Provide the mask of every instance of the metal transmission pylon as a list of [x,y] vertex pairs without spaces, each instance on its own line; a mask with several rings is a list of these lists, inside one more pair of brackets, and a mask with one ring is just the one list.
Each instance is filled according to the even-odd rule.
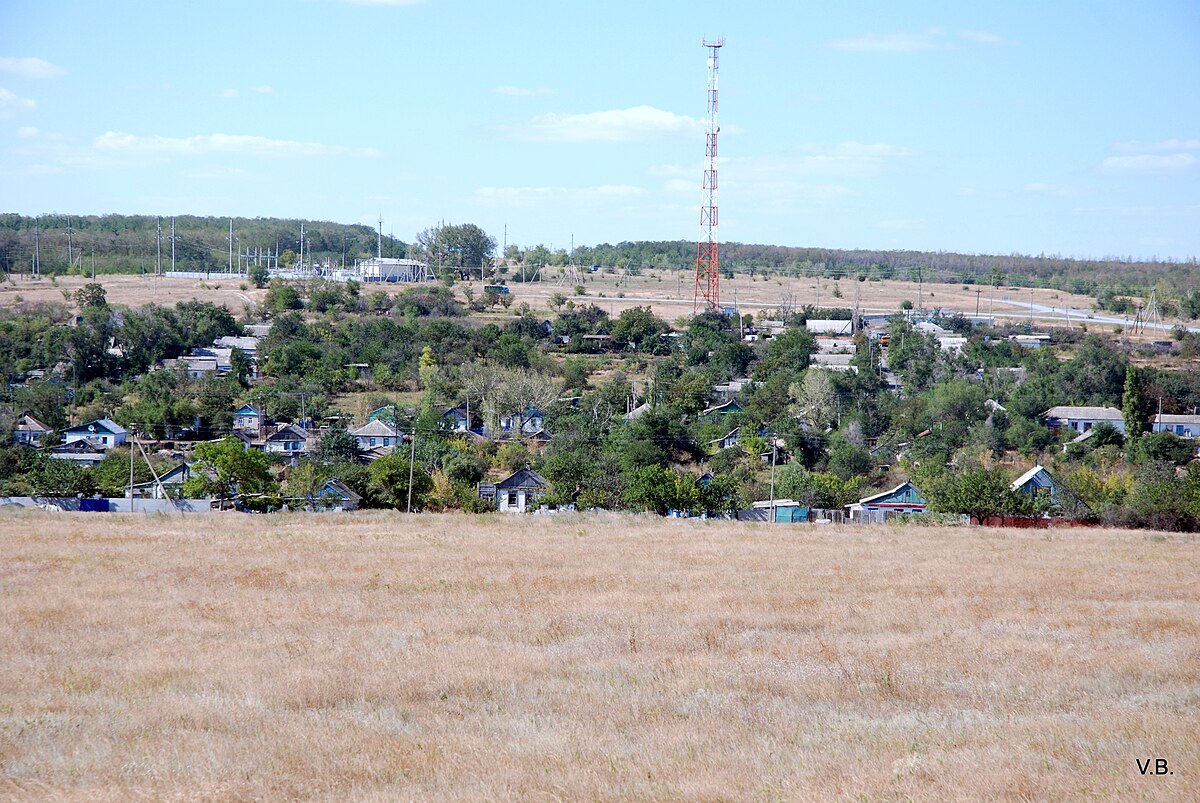
[[720,48],[724,45],[723,37],[711,42],[705,40],[703,44],[711,52],[707,61],[708,74],[706,144],[706,160],[703,181],[703,198],[700,217],[700,235],[698,243],[696,262],[696,280],[694,300],[694,312],[699,312],[701,307],[713,310],[720,310],[719,273],[719,248],[717,239],[718,209],[716,198],[718,183],[717,159],[718,155],[718,73]]

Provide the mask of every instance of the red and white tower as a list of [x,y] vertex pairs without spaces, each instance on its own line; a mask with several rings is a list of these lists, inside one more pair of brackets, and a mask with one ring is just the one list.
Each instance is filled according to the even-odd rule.
[[711,42],[705,40],[703,44],[709,50],[708,67],[706,146],[706,159],[703,180],[703,198],[700,217],[700,231],[696,261],[696,281],[694,301],[694,312],[700,312],[702,306],[707,309],[720,310],[719,277],[719,249],[717,239],[718,209],[716,198],[718,183],[718,80],[719,52],[724,43],[723,37]]

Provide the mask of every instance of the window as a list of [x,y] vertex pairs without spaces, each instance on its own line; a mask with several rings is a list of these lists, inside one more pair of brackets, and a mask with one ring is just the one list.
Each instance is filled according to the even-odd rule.
[[519,503],[518,502],[518,491],[509,491],[507,497],[507,505],[510,507],[517,507]]
[[369,441],[369,447],[373,449],[376,445],[376,438],[370,436]]

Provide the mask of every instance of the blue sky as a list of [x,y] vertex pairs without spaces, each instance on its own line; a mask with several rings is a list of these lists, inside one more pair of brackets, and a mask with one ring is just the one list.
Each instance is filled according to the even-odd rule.
[[1200,257],[1200,5],[1194,0],[1131,2],[870,3],[550,2],[487,3],[462,0],[254,0],[250,2],[9,2],[0,5],[0,212],[294,217],[375,224],[405,241],[437,222],[475,222],[497,238],[525,246],[698,237],[706,81],[704,38],[725,37],[720,64],[720,240],[802,246],[1172,258]]

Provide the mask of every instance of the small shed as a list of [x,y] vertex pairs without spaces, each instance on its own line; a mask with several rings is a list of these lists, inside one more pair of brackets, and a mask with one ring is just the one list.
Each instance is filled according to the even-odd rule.
[[525,512],[532,502],[544,495],[550,487],[548,483],[539,473],[527,467],[515,472],[497,483],[479,483],[479,498],[495,500],[497,509],[501,512]]

